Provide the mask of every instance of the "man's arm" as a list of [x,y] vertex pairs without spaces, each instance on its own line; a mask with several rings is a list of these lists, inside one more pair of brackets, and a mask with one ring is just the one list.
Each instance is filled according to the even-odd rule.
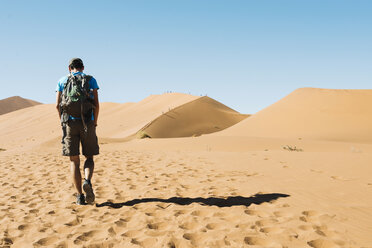
[[94,112],[94,122],[95,126],[97,126],[98,120],[99,110],[99,106],[98,91],[99,90],[95,89],[93,90],[94,100],[95,105]]
[[61,92],[59,91],[57,91],[56,98],[56,108],[58,112],[59,116],[60,119],[61,117],[61,111],[60,107],[61,97]]

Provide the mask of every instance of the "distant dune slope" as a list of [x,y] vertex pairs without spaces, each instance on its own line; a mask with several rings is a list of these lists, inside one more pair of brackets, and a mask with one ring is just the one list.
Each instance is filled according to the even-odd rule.
[[150,123],[139,132],[145,134],[153,138],[167,138],[184,137],[199,136],[202,134],[206,134],[220,131],[237,123],[249,116],[247,115],[243,115],[215,100],[205,96],[180,106],[168,112],[163,114]]
[[117,105],[119,104],[106,103],[106,105],[102,105],[100,112],[98,134],[100,137],[113,138],[124,138],[136,134],[139,130],[164,113],[179,106],[192,101],[200,97],[187,94],[175,93],[168,93],[160,95],[152,95],[136,103],[128,103]]
[[234,126],[213,135],[234,136],[276,137],[285,138],[304,138],[322,140],[358,142],[372,142],[372,90],[342,90],[307,88],[302,88],[296,90],[284,98],[247,119]]
[[[126,138],[134,134],[147,124],[155,119],[163,113],[189,102],[190,102],[200,97],[185,94],[173,93],[158,95],[152,95],[141,101],[136,103],[101,103],[98,123],[97,132],[99,138]],[[20,147],[33,146],[50,141],[54,144],[59,142],[58,138],[62,135],[61,127],[57,112],[55,108],[55,104],[42,104],[32,107],[18,110],[0,116],[0,148]]]
[[[237,123],[247,117],[208,97],[201,97],[177,93],[169,93],[160,95],[152,95],[137,103],[101,103],[97,131],[98,137],[102,140],[133,138],[138,131],[142,130],[149,133],[153,138],[198,136],[199,135],[219,131]],[[33,146],[44,143],[51,145],[50,140],[54,145],[62,134],[57,112],[54,104],[43,104],[5,114],[0,116],[0,146],[6,144],[7,147],[20,147]]]
[[56,138],[62,134],[57,112],[54,104],[41,104],[31,107],[22,109],[5,114],[0,115],[0,144],[3,148],[16,147],[20,148],[30,146],[34,146],[51,139]]
[[31,100],[23,98],[18,96],[13,96],[15,97],[11,97],[1,100],[0,101],[0,115],[24,108],[41,104],[41,103]]

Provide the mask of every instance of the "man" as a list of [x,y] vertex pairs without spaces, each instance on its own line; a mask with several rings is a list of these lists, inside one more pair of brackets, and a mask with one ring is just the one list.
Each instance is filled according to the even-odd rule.
[[[56,89],[57,94],[56,99],[56,107],[62,122],[64,135],[62,139],[63,149],[62,155],[69,156],[71,163],[71,173],[75,188],[78,194],[76,203],[79,205],[91,204],[94,202],[95,198],[91,182],[94,170],[94,163],[93,156],[99,154],[99,148],[96,133],[96,128],[98,119],[99,109],[98,90],[99,88],[97,82],[94,78],[83,73],[84,67],[83,61],[78,58],[73,58],[70,62],[68,67],[70,74],[60,79]],[[64,89],[74,78],[82,78],[89,79],[89,94],[93,101],[91,113],[89,118],[79,117],[68,115],[61,105],[63,98],[66,94],[64,93]],[[86,159],[84,165],[84,171],[85,179],[83,185],[80,170],[80,150],[79,152],[80,142],[82,146],[82,152]],[[82,187],[84,191],[86,195],[83,194]]]

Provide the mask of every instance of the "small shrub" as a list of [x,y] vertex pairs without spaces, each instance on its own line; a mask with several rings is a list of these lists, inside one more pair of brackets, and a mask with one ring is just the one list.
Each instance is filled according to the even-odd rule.
[[146,133],[142,131],[140,131],[140,133],[139,131],[137,135],[139,139],[151,138],[151,136],[150,136]]
[[6,149],[2,148],[0,148],[0,153],[2,151],[6,151]]
[[281,147],[285,150],[290,151],[294,151],[301,152],[304,150],[299,148],[298,149],[295,145],[294,147],[288,145],[286,146]]

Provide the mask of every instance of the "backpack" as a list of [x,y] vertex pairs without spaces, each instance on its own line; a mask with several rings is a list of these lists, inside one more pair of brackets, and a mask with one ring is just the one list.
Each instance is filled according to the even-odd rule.
[[93,76],[80,74],[76,75],[70,74],[64,86],[61,96],[60,109],[61,107],[62,115],[61,120],[62,124],[67,122],[70,116],[81,119],[83,122],[85,130],[86,128],[86,123],[90,121],[92,116],[93,110],[95,108],[94,101],[90,94],[90,88],[89,83],[92,77]]

